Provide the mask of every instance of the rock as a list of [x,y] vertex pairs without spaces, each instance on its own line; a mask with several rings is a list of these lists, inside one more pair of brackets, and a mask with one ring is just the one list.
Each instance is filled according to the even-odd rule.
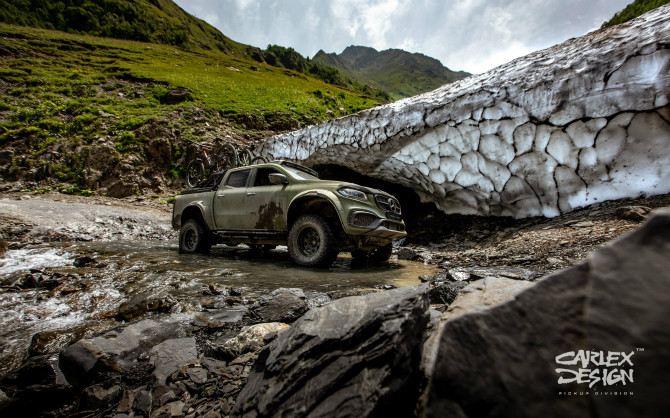
[[189,90],[185,88],[178,88],[170,91],[166,94],[165,99],[168,104],[174,104],[182,102],[188,100],[191,96]]
[[193,368],[188,368],[187,373],[189,377],[194,383],[198,384],[202,384],[206,383],[208,379],[206,370],[200,367],[195,367]]
[[435,304],[439,304],[450,305],[453,301],[456,298],[463,288],[467,286],[467,282],[439,282],[432,286],[429,293],[430,303]]
[[[38,416],[45,410],[58,407],[65,402],[72,401],[76,393],[65,379],[58,366],[56,356],[50,355],[30,357],[20,368],[0,377],[0,387],[3,391],[11,394],[11,399],[7,402],[7,408],[0,409],[3,416]],[[0,405],[4,402],[0,401]]]
[[83,256],[75,258],[73,265],[76,267],[84,267],[91,264],[95,263],[96,261],[95,259],[89,256]]
[[448,310],[442,317],[442,322],[450,320],[469,313],[480,312],[487,310],[494,306],[504,303],[512,299],[519,293],[535,284],[531,282],[522,281],[501,277],[488,277],[473,282],[462,288],[460,293],[450,305]]
[[489,277],[503,277],[518,280],[533,280],[541,276],[541,273],[523,268],[505,267],[493,267],[489,268],[483,267],[479,267],[475,268],[471,268],[450,270],[449,273],[452,279],[461,278],[468,277],[464,280],[477,280]]
[[667,45],[670,41],[670,6],[664,5],[624,24],[603,29],[512,61],[482,74],[475,75],[403,101],[377,107],[268,138],[258,151],[275,159],[290,158],[306,164],[340,166],[364,175],[413,189],[424,202],[433,202],[442,212],[468,215],[528,217],[539,216],[553,217],[598,202],[642,195],[670,193],[670,162],[668,104],[670,82],[665,65],[670,57]]
[[250,313],[261,322],[293,322],[308,310],[308,306],[304,292],[300,289],[288,288],[280,288],[273,291],[268,295],[260,298],[250,309]]
[[325,306],[310,310],[261,352],[246,385],[238,397],[232,416],[306,416],[359,416],[382,415],[404,416],[411,414],[418,395],[417,388],[420,377],[418,373],[422,336],[429,320],[427,284],[414,287],[396,289],[362,296],[339,299]]
[[403,260],[411,260],[409,261],[415,260],[419,258],[419,255],[417,251],[409,247],[401,247],[396,250],[396,252],[398,259]]
[[620,219],[635,221],[642,221],[646,219],[648,214],[651,212],[651,208],[643,206],[627,206],[619,208],[615,211],[615,215]]
[[469,272],[463,270],[457,269],[453,269],[448,271],[448,276],[447,276],[450,280],[459,281],[468,281],[471,279],[470,274]]
[[117,385],[112,385],[108,384],[99,384],[88,387],[82,392],[78,409],[81,411],[102,409],[107,407],[120,400],[123,392],[122,388]]
[[0,257],[4,257],[9,247],[9,245],[5,240],[0,237]]
[[258,324],[242,328],[241,332],[236,336],[227,341],[222,345],[218,347],[218,351],[222,358],[231,360],[243,354],[251,352],[256,352],[263,348],[267,343],[266,338],[269,334],[276,333],[281,333],[287,330],[289,326],[283,323],[276,322],[272,323],[266,323]]
[[118,312],[120,317],[125,320],[130,320],[140,316],[148,312],[167,312],[177,301],[165,290],[161,290],[157,292],[152,291],[141,293],[135,296],[130,300],[120,305]]
[[145,416],[149,416],[149,412],[151,411],[152,405],[152,397],[151,393],[147,390],[140,390],[136,395],[133,404],[133,409],[145,415]]
[[[670,329],[667,325],[670,309],[670,211],[666,210],[649,219],[641,228],[591,254],[585,262],[544,279],[509,302],[486,311],[450,320],[443,325],[425,416],[653,416],[670,407],[670,402],[665,389],[670,370]],[[584,349],[620,360],[613,365],[597,365],[594,359],[577,364],[564,363]],[[619,382],[596,380],[603,377],[603,371],[634,376]],[[580,384],[573,380],[580,368],[592,370]],[[624,361],[624,355],[632,360]]]
[[157,409],[152,412],[151,417],[157,417],[161,416],[174,417],[183,416],[183,410],[185,406],[184,402],[180,401],[176,401],[167,404]]
[[83,385],[96,379],[101,372],[112,371],[127,371],[138,365],[138,357],[163,341],[181,337],[189,331],[180,321],[181,317],[159,319],[158,320],[148,319],[129,325],[124,328],[106,332],[101,336],[81,340],[69,346],[59,356],[59,364],[68,382],[74,385]]
[[185,337],[183,338],[168,340],[161,343],[152,348],[150,352],[151,360],[155,368],[153,373],[156,383],[160,385],[165,385],[167,377],[171,375],[182,365],[190,361],[197,359],[198,354],[197,351],[195,338],[191,337]]

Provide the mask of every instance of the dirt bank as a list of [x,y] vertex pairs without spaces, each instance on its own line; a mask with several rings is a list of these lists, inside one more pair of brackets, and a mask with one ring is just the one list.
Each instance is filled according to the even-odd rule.
[[0,193],[0,234],[14,247],[58,241],[80,241],[126,239],[168,239],[176,236],[170,225],[171,206],[166,203],[160,203],[158,199],[145,199],[141,197],[118,199],[102,197],[85,197],[62,194],[54,192],[39,194],[18,192]]

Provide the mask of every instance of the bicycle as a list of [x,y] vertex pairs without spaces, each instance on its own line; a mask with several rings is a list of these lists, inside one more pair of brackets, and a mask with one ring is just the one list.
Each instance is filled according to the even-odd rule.
[[264,156],[259,154],[255,155],[255,144],[251,144],[253,145],[238,149],[237,160],[238,166],[251,165],[259,164],[268,162],[268,159]]
[[214,138],[214,147],[193,141],[189,141],[203,155],[194,157],[187,165],[186,170],[186,180],[188,187],[192,188],[206,181],[212,174],[224,172],[229,169],[237,165],[237,151],[233,145],[218,138]]

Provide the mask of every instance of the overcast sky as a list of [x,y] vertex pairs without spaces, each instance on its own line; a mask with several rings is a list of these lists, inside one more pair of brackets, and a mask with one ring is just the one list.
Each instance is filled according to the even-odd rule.
[[452,70],[463,70],[474,73],[484,72],[518,57],[562,42],[572,37],[578,37],[598,28],[616,12],[634,0],[191,0],[174,0],[178,5],[191,14],[206,21],[235,41],[263,48],[270,44],[291,47],[306,57],[313,57],[319,50],[340,53],[349,45],[369,46],[379,50],[398,48],[435,57]]

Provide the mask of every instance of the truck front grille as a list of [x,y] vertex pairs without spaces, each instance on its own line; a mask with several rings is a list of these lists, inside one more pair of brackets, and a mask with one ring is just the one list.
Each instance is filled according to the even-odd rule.
[[387,212],[393,213],[397,215],[401,215],[401,207],[399,202],[397,199],[383,195],[374,195],[375,202],[379,208]]

